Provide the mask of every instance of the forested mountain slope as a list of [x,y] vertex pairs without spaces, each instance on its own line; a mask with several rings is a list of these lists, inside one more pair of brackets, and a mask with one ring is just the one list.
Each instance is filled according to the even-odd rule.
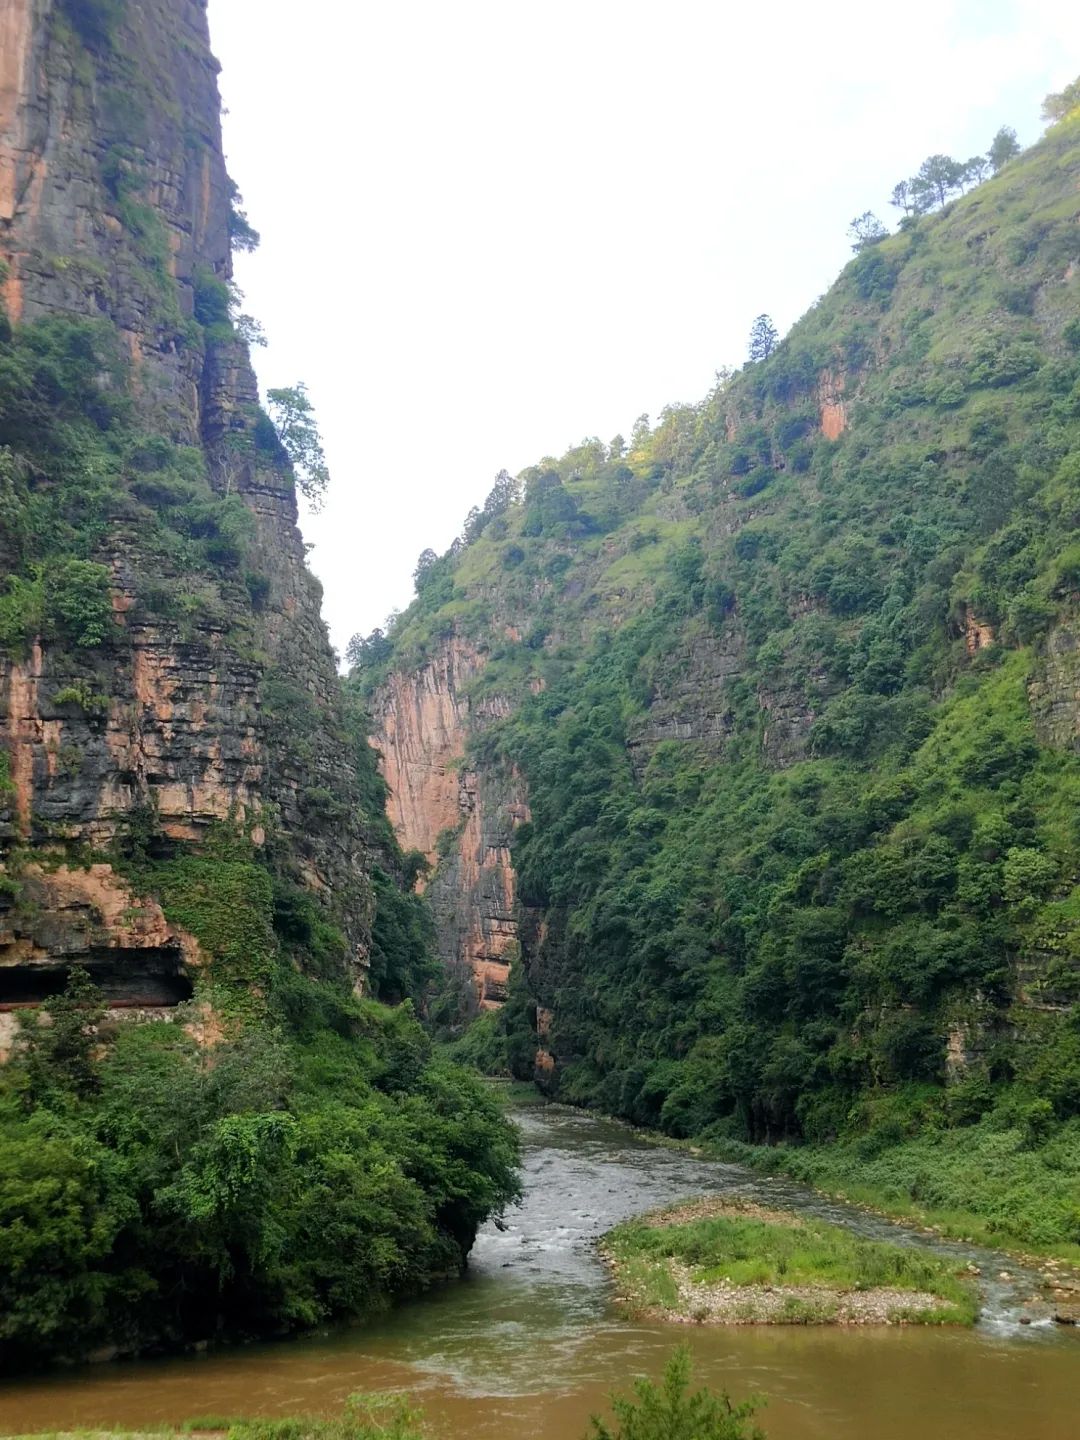
[[[832,287],[767,358],[723,379],[699,406],[673,406],[626,441],[590,442],[499,484],[448,555],[421,557],[417,600],[391,627],[354,647],[354,682],[371,694],[399,832],[438,863],[427,888],[444,923],[445,877],[494,875],[510,899],[499,943],[455,952],[459,962],[511,961],[504,1025],[516,1073],[537,1073],[552,1093],[682,1135],[823,1141],[868,1130],[895,1138],[930,1127],[972,1127],[994,1114],[1020,1145],[1066,1134],[1075,1202],[1080,1070],[1080,114],[1064,106],[1044,138],[969,193],[862,248]],[[444,935],[444,953],[494,915],[474,886],[474,921]],[[1064,1190],[1053,1221],[1058,1239],[1077,1223]]]
[[437,1063],[410,1010],[384,1007],[416,991],[430,969],[430,924],[402,883],[404,862],[383,815],[384,793],[357,709],[342,696],[296,520],[295,475],[280,430],[261,409],[231,279],[231,246],[255,244],[222,158],[216,73],[202,0],[11,0],[0,25],[0,1044],[0,1314],[0,1366],[307,1325],[369,1309],[459,1267],[481,1219],[513,1189],[513,1138],[475,1084]]

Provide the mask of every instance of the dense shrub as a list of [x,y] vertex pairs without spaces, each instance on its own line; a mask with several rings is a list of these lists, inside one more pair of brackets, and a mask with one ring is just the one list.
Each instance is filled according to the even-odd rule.
[[269,1020],[216,1045],[211,1061],[179,1023],[121,1027],[103,1055],[96,1014],[81,993],[49,1004],[54,1024],[30,1031],[30,1049],[0,1075],[0,1367],[19,1368],[81,1353],[107,1341],[129,1347],[219,1335],[234,1337],[360,1316],[459,1268],[479,1222],[514,1193],[515,1139],[481,1084],[431,1058],[430,1046],[414,1019],[283,974],[283,989],[306,988],[305,1033],[272,1022],[277,1006],[271,987]]

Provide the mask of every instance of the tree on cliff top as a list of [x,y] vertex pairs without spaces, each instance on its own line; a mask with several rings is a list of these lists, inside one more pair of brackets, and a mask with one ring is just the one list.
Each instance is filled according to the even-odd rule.
[[268,408],[278,436],[295,471],[297,487],[315,513],[322,509],[330,479],[314,409],[303,382],[298,382],[295,386],[269,390],[267,394]]
[[1020,148],[1015,129],[1002,125],[994,136],[988,151],[988,159],[993,169],[995,174],[1011,159],[1020,153]]
[[847,233],[852,242],[852,249],[857,253],[888,238],[888,230],[873,212],[867,211],[851,220]]
[[779,342],[779,334],[769,315],[762,313],[755,319],[750,334],[748,359],[753,362],[765,360],[772,354]]
[[936,204],[944,205],[952,191],[961,187],[964,180],[964,166],[951,157],[939,153],[926,158],[910,182],[916,197],[916,206],[921,210],[928,210]]
[[1042,109],[1043,116],[1049,123],[1056,123],[1066,118],[1075,111],[1080,110],[1080,76],[1060,92],[1048,95],[1044,101]]

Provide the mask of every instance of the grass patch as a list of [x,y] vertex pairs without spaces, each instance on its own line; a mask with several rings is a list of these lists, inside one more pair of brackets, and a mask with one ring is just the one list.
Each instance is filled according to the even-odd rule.
[[276,1419],[244,1419],[210,1416],[189,1420],[179,1426],[141,1426],[135,1429],[95,1429],[62,1431],[46,1436],[36,1436],[33,1440],[115,1440],[139,1440],[140,1436],[219,1434],[230,1440],[422,1440],[427,1433],[421,1411],[400,1395],[376,1393],[350,1396],[341,1415],[329,1419],[299,1416]]
[[977,1312],[976,1291],[942,1258],[902,1246],[867,1240],[844,1228],[820,1221],[720,1200],[638,1218],[616,1228],[605,1237],[602,1248],[613,1263],[625,1296],[638,1308],[673,1313],[688,1319],[766,1320],[778,1323],[826,1323],[836,1320],[973,1324]]

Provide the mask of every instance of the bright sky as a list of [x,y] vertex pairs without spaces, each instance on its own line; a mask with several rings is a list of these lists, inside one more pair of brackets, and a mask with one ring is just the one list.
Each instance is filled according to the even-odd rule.
[[828,286],[849,255],[846,224],[868,207],[892,224],[887,194],[932,151],[964,158],[985,149],[1000,123],[1013,124],[1024,144],[1038,136],[1041,98],[1080,73],[1080,6],[1069,0],[908,0],[900,6],[845,0],[723,4],[716,0],[359,0],[209,0],[212,35],[222,67],[227,158],[263,244],[237,267],[248,310],[263,321],[270,344],[254,356],[264,386],[307,382],[322,426],[334,486],[323,515],[303,519],[335,644],[371,629],[411,598],[411,569],[425,546],[444,551],[503,466],[513,473],[590,435],[628,434],[637,415],[705,396],[719,367],[742,363],[752,317],[766,309],[784,332]]

